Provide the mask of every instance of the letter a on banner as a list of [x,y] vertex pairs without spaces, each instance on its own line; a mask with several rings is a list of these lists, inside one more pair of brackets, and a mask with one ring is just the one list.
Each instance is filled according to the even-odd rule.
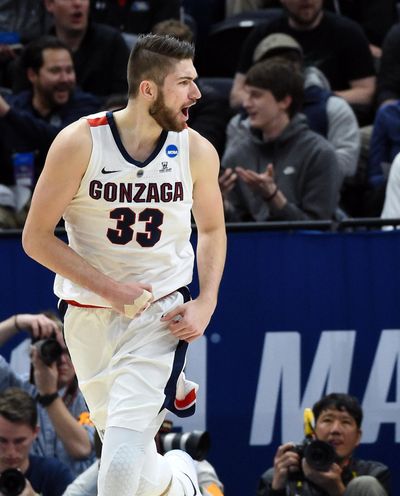
[[[250,445],[271,445],[275,424],[278,418],[282,418],[282,442],[303,438],[303,409],[309,407],[325,393],[333,391],[348,392],[356,331],[323,331],[321,335],[302,400],[300,391],[301,375],[305,368],[301,366],[301,335],[297,332],[282,332],[266,333],[256,395],[250,438]],[[281,393],[281,415],[278,415],[278,398]]]

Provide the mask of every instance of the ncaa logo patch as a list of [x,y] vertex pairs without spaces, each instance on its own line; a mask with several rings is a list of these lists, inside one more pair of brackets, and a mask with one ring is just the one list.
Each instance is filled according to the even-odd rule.
[[171,144],[166,147],[166,153],[168,157],[173,158],[177,156],[178,154],[178,149],[176,145],[172,144]]

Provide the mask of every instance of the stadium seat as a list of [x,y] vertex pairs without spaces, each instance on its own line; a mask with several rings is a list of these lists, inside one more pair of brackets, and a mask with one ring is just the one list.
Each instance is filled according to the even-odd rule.
[[267,8],[252,12],[242,13],[228,18],[211,26],[210,30],[206,39],[203,58],[201,68],[199,72],[202,77],[215,77],[232,78],[235,73],[241,48],[246,38],[254,27],[276,18],[282,13],[282,9],[276,8]]

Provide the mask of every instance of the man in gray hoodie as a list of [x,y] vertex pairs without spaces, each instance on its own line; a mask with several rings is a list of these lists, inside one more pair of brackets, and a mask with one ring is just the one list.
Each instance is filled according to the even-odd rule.
[[246,93],[243,105],[247,113],[246,118],[239,114],[232,119],[228,127],[226,148],[222,161],[223,172],[220,176],[220,185],[224,198],[227,221],[311,220],[331,219],[337,206],[340,175],[335,150],[323,137],[310,130],[305,117],[299,113],[303,97],[303,77],[292,63],[282,60],[267,60],[254,65],[247,74],[245,79]]

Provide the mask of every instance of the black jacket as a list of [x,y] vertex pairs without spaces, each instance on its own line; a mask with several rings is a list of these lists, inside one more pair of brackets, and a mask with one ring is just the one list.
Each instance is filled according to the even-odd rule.
[[[351,459],[350,463],[343,469],[342,476],[342,480],[345,486],[347,486],[353,478],[360,476],[367,475],[373,476],[378,480],[385,490],[388,496],[391,496],[391,474],[389,468],[380,462],[363,460]],[[273,468],[269,469],[261,476],[257,492],[257,496],[286,496],[286,490],[280,491],[276,491],[272,490],[270,485],[273,477]],[[302,481],[302,489],[301,494],[305,496],[326,496],[326,493],[306,480]]]

